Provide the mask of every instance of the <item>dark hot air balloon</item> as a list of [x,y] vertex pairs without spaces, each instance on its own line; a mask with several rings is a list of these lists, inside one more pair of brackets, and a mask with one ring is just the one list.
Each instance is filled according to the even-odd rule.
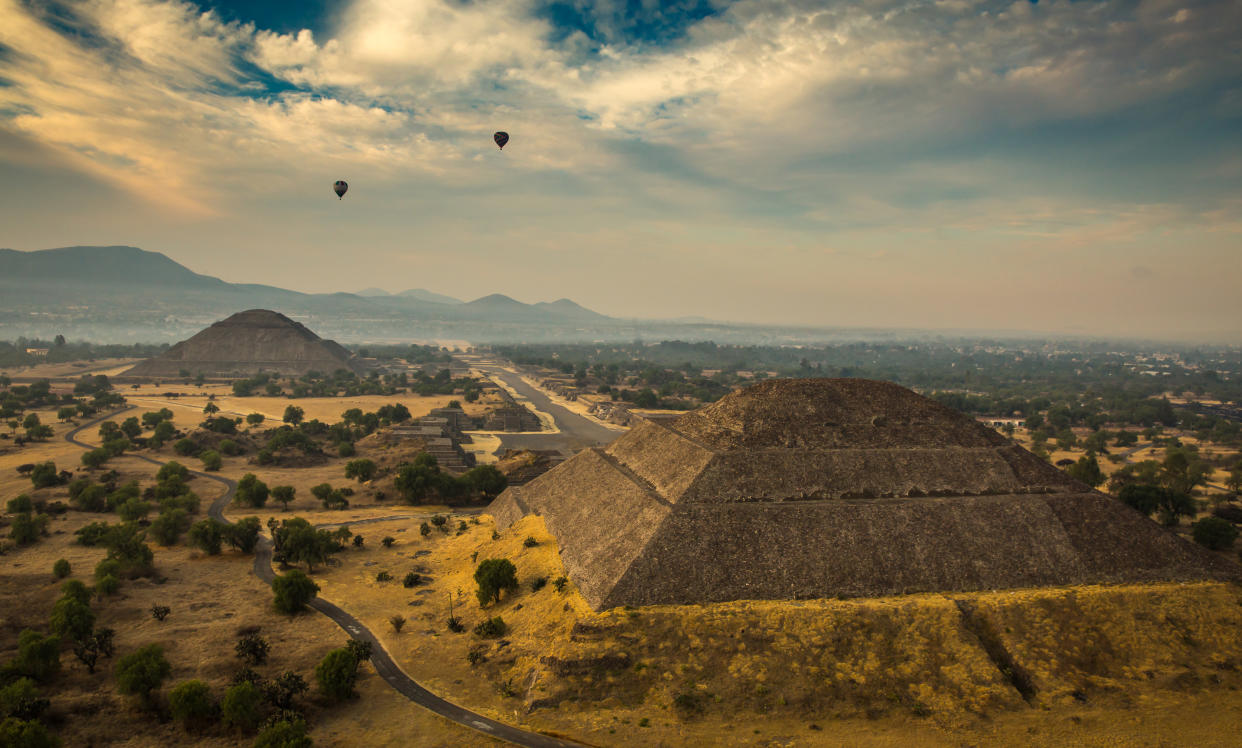
[[341,199],[348,189],[348,185],[344,180],[339,180],[334,183],[334,192],[338,195],[338,199]]
[[494,140],[499,148],[503,149],[509,140],[509,136],[507,132],[499,131],[493,134]]

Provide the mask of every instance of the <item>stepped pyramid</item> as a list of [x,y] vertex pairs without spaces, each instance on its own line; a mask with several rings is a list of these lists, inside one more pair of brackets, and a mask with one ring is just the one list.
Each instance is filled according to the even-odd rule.
[[1117,501],[1078,482],[975,420],[892,383],[853,379],[784,379],[762,382],[667,422],[644,422],[605,448],[586,450],[525,485],[508,488],[489,508],[502,530],[528,513],[540,514],[559,543],[566,569],[589,604],[597,610],[624,605],[709,603],[743,599],[798,599],[1159,580],[1231,577],[1232,567]]
[[358,372],[349,352],[334,341],[322,339],[303,325],[271,310],[254,309],[234,314],[226,319],[215,323],[157,357],[141,362],[127,371],[126,375],[158,377],[177,377],[182,370],[212,376],[249,376],[262,372],[275,374],[300,376],[315,370],[328,375],[342,368]]

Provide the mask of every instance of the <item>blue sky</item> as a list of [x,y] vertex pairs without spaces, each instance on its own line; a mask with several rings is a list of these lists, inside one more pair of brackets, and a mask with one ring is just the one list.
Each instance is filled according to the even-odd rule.
[[[312,291],[422,287],[469,298],[500,291],[526,301],[567,297],[622,317],[698,315],[740,321],[826,325],[1021,329],[1116,335],[1242,340],[1242,71],[1242,6],[1235,2],[911,2],[712,1],[359,0],[276,3],[145,0],[0,0],[0,246],[29,249],[75,244],[131,244],[163,252],[203,273]],[[490,142],[497,128],[513,136],[503,153]],[[344,202],[330,193],[336,178],[351,182]]]

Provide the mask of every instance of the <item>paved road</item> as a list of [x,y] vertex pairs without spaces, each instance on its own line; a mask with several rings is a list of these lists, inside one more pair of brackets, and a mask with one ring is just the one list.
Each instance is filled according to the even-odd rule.
[[[372,632],[356,618],[327,600],[316,598],[308,605],[335,622],[353,638],[372,643],[371,661],[380,677],[411,701],[458,724],[512,744],[532,748],[576,748],[580,744],[525,730],[490,719],[448,701],[431,692],[404,673]],[[228,524],[223,511],[231,502],[236,489],[236,481],[222,476],[191,470],[192,475],[222,484],[226,491],[209,506],[208,515],[218,521]],[[273,548],[270,538],[262,537],[255,551],[253,573],[270,586],[276,575],[273,566]],[[126,408],[86,422],[67,433],[64,439],[87,450],[95,447],[79,440],[76,436],[83,430],[136,408]],[[403,515],[337,523],[343,525],[368,523],[407,518]],[[162,462],[143,455],[126,453],[131,457],[159,466]]]
[[568,455],[587,447],[606,445],[622,434],[623,430],[610,429],[555,402],[542,390],[527,383],[518,375],[504,369],[497,360],[462,356],[462,362],[482,372],[494,380],[499,380],[528,400],[535,408],[552,416],[561,434],[530,432],[499,435],[503,449],[557,449]]

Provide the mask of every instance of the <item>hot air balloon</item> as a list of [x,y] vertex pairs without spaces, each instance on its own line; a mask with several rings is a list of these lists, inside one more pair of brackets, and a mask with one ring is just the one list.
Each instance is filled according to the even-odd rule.
[[338,195],[338,199],[342,199],[348,189],[348,185],[344,180],[339,180],[334,183],[334,192]]
[[499,131],[493,134],[494,140],[500,149],[503,149],[509,140],[509,136],[507,132]]

